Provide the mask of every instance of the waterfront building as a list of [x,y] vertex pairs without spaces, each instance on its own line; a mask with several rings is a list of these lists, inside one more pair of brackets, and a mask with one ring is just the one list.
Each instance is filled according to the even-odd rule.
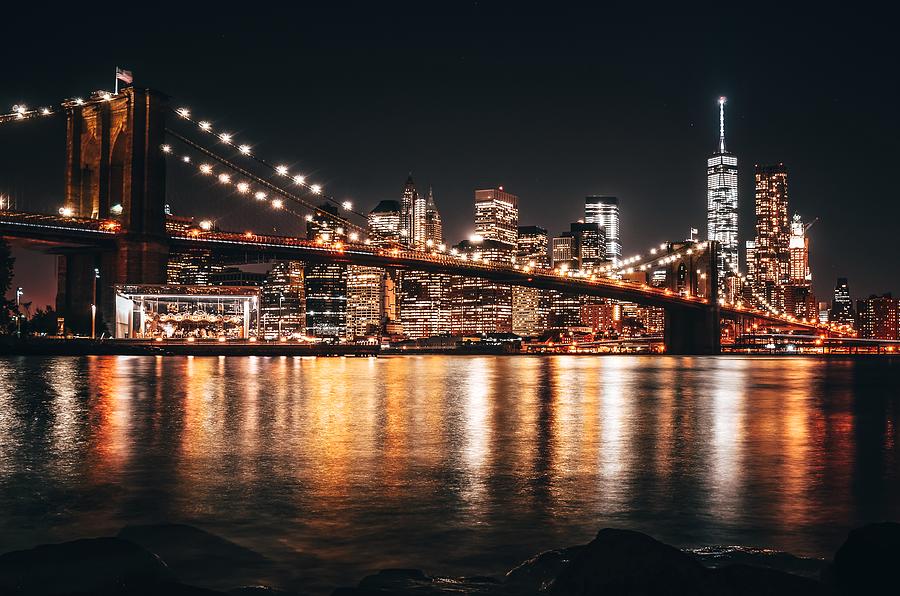
[[881,296],[871,295],[869,298],[857,301],[858,330],[860,338],[871,339],[895,340],[900,339],[898,335],[898,310],[900,310],[900,300],[894,299],[889,292]]
[[[547,291],[525,286],[512,286],[513,319],[512,328],[513,333],[522,336],[537,336],[547,329],[547,318],[549,310],[549,295]],[[530,267],[547,268],[547,247],[548,235],[546,229],[536,226],[519,226],[517,243],[516,262],[520,267]]]
[[496,241],[508,245],[510,250],[515,251],[517,244],[518,220],[518,196],[505,191],[502,186],[497,188],[475,190],[475,234],[485,240]]
[[[339,263],[312,263],[306,268],[305,277],[306,314],[306,335],[312,337],[335,339],[345,337],[348,329],[347,320],[347,265]],[[346,231],[338,218],[337,208],[326,202],[317,208],[307,224],[307,238],[320,242],[333,242],[342,240],[345,236]]]
[[847,278],[838,278],[835,288],[830,315],[830,321],[834,323],[856,327],[855,315]]
[[390,246],[400,244],[401,236],[401,207],[400,202],[392,200],[383,200],[367,216],[367,238],[373,244],[380,246]]
[[[451,280],[449,275],[415,270],[399,271],[399,288],[398,297],[399,316],[403,334],[412,339],[420,339],[438,335],[444,335],[450,333],[450,305],[449,300]],[[429,189],[427,196],[420,201],[422,208],[420,233],[416,232],[417,248],[431,250],[440,248],[443,244],[441,217],[435,201],[432,189]]]
[[451,276],[423,271],[410,270],[400,272],[400,319],[404,335],[411,339],[418,339],[449,334],[451,330],[451,305],[450,300]]
[[289,337],[305,334],[305,306],[304,269],[301,261],[278,261],[266,275],[261,287],[260,306],[260,332],[265,339],[274,339],[282,336]]
[[590,327],[593,333],[603,337],[616,337],[621,331],[621,305],[616,301],[600,298],[586,297],[581,306],[581,321],[583,325]]
[[[451,319],[451,333],[455,335],[498,333],[512,333],[512,288],[508,285],[481,279],[459,276],[452,276],[450,289]],[[453,247],[453,251],[469,260],[508,265],[515,260],[515,246],[493,239],[475,239],[462,242]]]
[[725,144],[724,107],[726,99],[722,96],[719,100],[719,141],[717,150],[707,159],[707,239],[720,242],[719,261],[719,278],[723,280],[726,272],[739,267],[738,212],[738,162],[736,156],[726,150]]
[[554,290],[549,290],[550,304],[548,319],[548,327],[551,329],[567,329],[580,328],[585,326],[582,321],[582,297],[576,294]]
[[352,338],[369,336],[379,334],[382,327],[383,313],[383,292],[384,284],[382,278],[386,275],[382,268],[353,265],[348,265],[347,270],[347,294],[346,307],[347,337]]
[[592,195],[585,198],[585,223],[598,225],[604,236],[605,258],[610,260],[615,264],[622,260],[622,247],[619,228],[619,200],[616,196]]

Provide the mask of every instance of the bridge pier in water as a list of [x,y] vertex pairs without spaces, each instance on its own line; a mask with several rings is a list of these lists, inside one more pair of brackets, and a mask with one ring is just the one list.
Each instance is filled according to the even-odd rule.
[[164,143],[166,106],[166,96],[151,90],[128,87],[109,100],[95,97],[82,103],[71,102],[66,105],[67,127],[66,206],[74,216],[96,219],[111,219],[120,222],[122,234],[117,236],[114,246],[106,248],[91,247],[65,249],[58,258],[58,280],[57,309],[65,318],[67,328],[79,333],[90,333],[91,305],[94,299],[95,269],[101,274],[97,281],[97,334],[111,330],[115,320],[115,285],[164,283],[169,248],[165,227],[165,160],[158,148]]

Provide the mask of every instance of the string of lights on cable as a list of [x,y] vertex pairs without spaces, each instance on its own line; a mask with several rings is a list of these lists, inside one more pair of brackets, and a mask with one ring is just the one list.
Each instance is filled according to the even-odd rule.
[[296,186],[304,188],[316,195],[321,195],[323,199],[340,207],[350,213],[365,218],[366,214],[353,209],[352,201],[340,201],[332,196],[325,194],[322,185],[309,182],[306,175],[291,172],[289,167],[281,163],[274,163],[258,155],[250,144],[238,142],[233,133],[215,131],[212,123],[208,120],[198,120],[193,117],[190,108],[182,107],[173,110],[180,118],[195,125],[200,132],[214,136],[223,144],[235,148],[241,156],[252,160],[273,172],[279,177],[291,180]]

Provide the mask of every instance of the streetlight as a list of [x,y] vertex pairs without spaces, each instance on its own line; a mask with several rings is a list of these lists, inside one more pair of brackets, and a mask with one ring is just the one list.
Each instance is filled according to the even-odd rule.
[[97,309],[96,305],[97,297],[97,287],[100,276],[100,272],[99,268],[95,267],[94,272],[93,295],[91,307],[91,315],[92,319],[91,326],[91,338],[95,340],[96,322],[96,313]]
[[16,291],[16,309],[17,337],[20,338],[21,336],[21,323],[20,302],[20,298],[24,293],[22,287],[18,287]]

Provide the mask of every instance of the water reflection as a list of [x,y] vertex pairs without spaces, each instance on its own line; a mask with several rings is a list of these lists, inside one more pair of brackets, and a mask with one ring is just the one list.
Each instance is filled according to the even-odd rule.
[[196,524],[252,546],[325,586],[386,566],[420,566],[447,573],[495,573],[540,549],[585,541],[606,524],[641,529],[678,545],[747,543],[819,556],[831,552],[849,528],[866,521],[900,516],[900,488],[897,447],[900,382],[890,361],[791,359],[608,357],[421,357],[403,358],[206,358],[118,357],[5,359],[0,369],[0,550],[114,531],[126,523],[176,521]]

